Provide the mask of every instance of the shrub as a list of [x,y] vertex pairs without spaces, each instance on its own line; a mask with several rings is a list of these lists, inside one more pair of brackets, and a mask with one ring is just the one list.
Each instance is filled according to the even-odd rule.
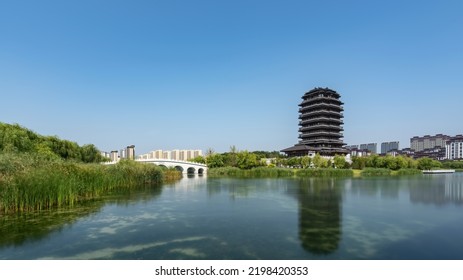
[[313,169],[303,169],[296,171],[296,175],[300,177],[352,177],[353,175],[353,171],[349,169],[345,169],[323,168],[315,168]]
[[362,176],[386,176],[391,175],[391,171],[390,169],[382,168],[365,168],[361,173]]

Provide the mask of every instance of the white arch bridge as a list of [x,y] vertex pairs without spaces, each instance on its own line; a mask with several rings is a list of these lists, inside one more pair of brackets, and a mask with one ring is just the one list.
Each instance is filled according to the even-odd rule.
[[160,166],[168,167],[168,168],[172,167],[175,168],[185,174],[206,174],[207,172],[207,165],[193,162],[177,160],[163,159],[136,159],[137,162],[150,163]]

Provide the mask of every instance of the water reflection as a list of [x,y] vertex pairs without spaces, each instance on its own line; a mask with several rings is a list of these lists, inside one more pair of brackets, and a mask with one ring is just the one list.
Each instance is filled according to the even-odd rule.
[[161,195],[162,190],[162,186],[142,186],[134,189],[122,189],[113,191],[105,196],[97,199],[80,203],[70,207],[63,207],[58,209],[54,209],[23,213],[9,214],[0,216],[0,247],[15,246],[20,246],[27,242],[35,242],[44,239],[54,232],[59,232],[71,226],[80,219],[99,213],[104,206],[108,204],[113,204],[127,207],[136,202],[142,201],[143,202],[149,201]]
[[359,179],[346,179],[346,190],[350,190],[350,193],[355,194],[361,196],[365,196],[382,198],[391,199],[397,199],[399,196],[399,191],[402,185],[408,185],[408,181],[401,178],[361,178]]
[[300,181],[298,190],[299,212],[299,238],[304,249],[314,254],[330,254],[337,250],[341,237],[341,221],[342,217],[341,208],[341,203],[342,199],[341,188],[335,179],[304,179]]
[[57,209],[40,211],[29,213],[16,214],[12,215],[7,215],[0,218],[0,227],[2,234],[0,237],[0,247],[11,246],[19,246],[27,242],[40,240],[46,237],[53,232],[59,232],[65,228],[70,226],[80,218],[91,215],[98,212],[102,206],[95,203],[87,203],[83,206],[56,210]]
[[424,175],[423,179],[418,181],[416,179],[410,186],[410,202],[439,205],[452,204],[463,205],[463,173],[457,173],[455,174],[442,174]]

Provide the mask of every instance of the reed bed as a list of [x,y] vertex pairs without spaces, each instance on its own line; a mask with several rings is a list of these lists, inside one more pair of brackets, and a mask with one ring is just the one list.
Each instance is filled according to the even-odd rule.
[[353,171],[348,169],[321,168],[307,169],[274,168],[263,167],[259,167],[247,170],[240,169],[235,167],[222,167],[220,168],[212,168],[208,170],[208,176],[213,177],[229,176],[232,177],[271,177],[291,177],[295,176],[300,177],[353,177]]
[[71,206],[79,201],[98,197],[115,189],[127,189],[149,184],[159,184],[163,182],[165,176],[172,180],[181,178],[180,172],[172,170],[165,171],[154,165],[137,163],[132,161],[124,161],[114,165],[91,164],[75,163],[61,160],[55,161],[37,161],[37,159],[24,157],[17,157],[9,155],[0,155],[0,212],[20,212],[45,209],[53,207],[66,206]]
[[302,169],[297,171],[296,174],[299,177],[353,177],[353,171],[350,169],[345,169],[325,168],[315,168],[311,169]]
[[390,169],[384,168],[366,168],[362,170],[361,175],[362,176],[388,176],[392,174],[392,172]]

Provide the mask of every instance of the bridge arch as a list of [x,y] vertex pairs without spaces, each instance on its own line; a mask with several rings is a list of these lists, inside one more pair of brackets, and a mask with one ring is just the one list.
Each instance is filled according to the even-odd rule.
[[[207,165],[199,163],[179,160],[165,159],[136,159],[136,161],[141,162],[149,163],[157,165],[163,168],[174,168],[178,170],[184,174],[203,174],[207,173],[207,169],[208,169]],[[113,164],[117,162],[113,162],[109,164]]]

